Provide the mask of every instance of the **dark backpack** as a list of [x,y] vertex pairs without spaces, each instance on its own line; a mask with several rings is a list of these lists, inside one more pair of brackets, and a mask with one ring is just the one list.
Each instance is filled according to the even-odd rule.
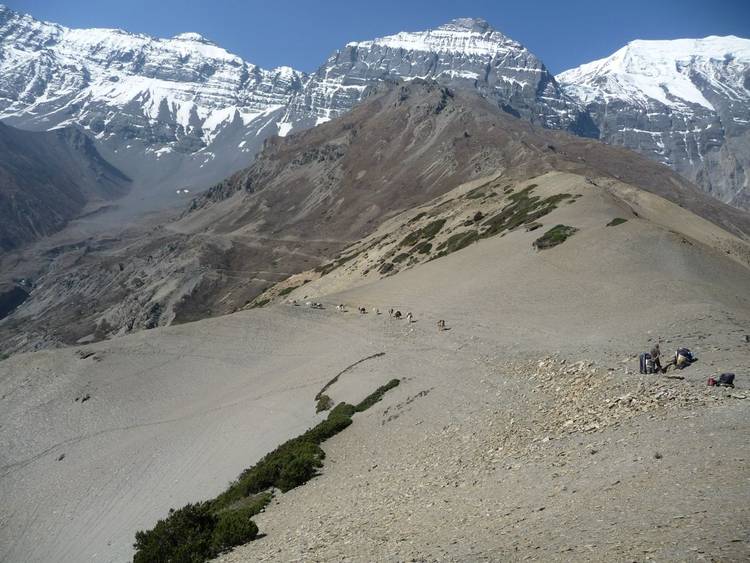
[[735,373],[722,373],[719,378],[717,384],[721,386],[725,386],[734,388],[734,383]]
[[639,357],[639,365],[641,374],[653,373],[653,365],[651,362],[651,354],[647,352],[645,353],[641,353]]
[[690,350],[686,348],[680,348],[677,350],[677,354],[681,355],[686,358],[688,362],[692,362],[694,361],[694,357]]

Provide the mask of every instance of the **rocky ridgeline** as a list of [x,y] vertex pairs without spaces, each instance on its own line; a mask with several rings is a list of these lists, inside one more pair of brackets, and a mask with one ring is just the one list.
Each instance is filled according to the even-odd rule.
[[267,70],[240,58],[198,34],[184,33],[166,40],[110,29],[72,29],[35,19],[0,6],[0,118],[20,128],[41,129],[77,124],[89,132],[108,159],[136,180],[173,191],[176,184],[203,188],[248,165],[267,138],[308,128],[345,114],[386,80],[435,80],[448,87],[476,89],[508,113],[548,128],[560,129],[627,147],[672,167],[718,198],[741,207],[750,205],[747,192],[747,133],[750,122],[750,41],[735,37],[631,43],[611,57],[553,76],[536,55],[480,18],[460,18],[430,30],[398,33],[366,41],[354,41],[337,50],[311,75],[286,67]]

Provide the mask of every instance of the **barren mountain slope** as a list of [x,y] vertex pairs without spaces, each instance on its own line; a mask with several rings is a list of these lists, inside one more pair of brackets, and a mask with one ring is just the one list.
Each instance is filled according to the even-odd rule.
[[[748,499],[743,476],[747,474],[747,401],[704,386],[708,375],[727,370],[738,373],[736,396],[747,396],[748,346],[742,338],[750,319],[747,264],[725,251],[726,240],[742,247],[747,243],[665,200],[623,184],[556,171],[518,183],[513,192],[542,200],[567,193],[549,212],[533,219],[542,226],[528,231],[529,224],[503,223],[499,233],[442,257],[363,285],[360,268],[345,273],[346,263],[297,291],[324,303],[324,310],[286,304],[119,338],[82,348],[23,354],[0,363],[0,444],[5,444],[0,481],[4,558],[33,560],[123,560],[136,529],[152,526],[169,508],[217,494],[230,479],[279,442],[316,420],[314,396],[327,381],[359,360],[384,351],[384,356],[357,364],[327,390],[334,401],[358,399],[394,376],[403,384],[324,447],[328,453],[321,477],[278,498],[256,521],[267,536],[226,556],[226,560],[402,560],[414,557],[439,560],[554,559],[692,559],[698,551],[716,559],[735,560],[747,555]],[[677,380],[634,375],[637,354],[659,335],[665,352],[688,345],[701,359]],[[484,181],[458,188],[424,209],[449,215],[513,193],[491,195]],[[532,244],[557,224],[578,229],[559,245],[537,251]],[[412,214],[403,214],[386,223],[378,236],[400,234]],[[413,311],[416,322],[396,321],[372,309]],[[437,332],[436,320],[445,319],[450,330]],[[402,239],[383,241],[385,253]],[[485,191],[481,199],[468,194],[478,187]],[[334,310],[342,302],[350,312]]]
[[23,131],[0,123],[0,254],[60,230],[87,205],[99,206],[126,193],[131,181],[101,157],[88,137],[72,127],[48,132],[33,132]]
[[750,231],[750,219],[745,213],[716,202],[666,168],[625,150],[535,127],[504,112],[472,91],[448,90],[434,83],[395,84],[342,117],[296,136],[271,140],[252,167],[229,178],[193,202],[193,210],[178,220],[145,235],[124,236],[119,240],[96,240],[60,252],[45,275],[38,280],[30,299],[0,326],[8,349],[30,349],[56,342],[68,343],[230,312],[246,305],[272,284],[336,256],[345,246],[373,232],[386,218],[434,198],[473,178],[495,175],[512,184],[552,170],[616,179],[666,197],[744,238]]
[[[255,519],[266,536],[219,559],[223,562],[303,560],[394,561],[601,560],[745,560],[749,554],[748,469],[748,345],[744,338],[750,317],[750,269],[727,255],[713,226],[660,198],[646,194],[632,214],[633,194],[620,184],[606,189],[571,175],[551,174],[534,180],[540,198],[564,192],[581,196],[544,216],[538,229],[517,228],[384,279],[362,284],[362,268],[372,249],[287,296],[345,305],[349,312],[321,312],[327,322],[358,328],[363,325],[408,345],[400,373],[405,382],[386,401],[329,443],[323,476],[287,494]],[[680,346],[690,347],[700,360],[673,378],[637,375],[637,354],[658,339],[667,355]],[[579,229],[559,246],[535,251],[533,242],[558,223]],[[724,371],[737,372],[736,390],[706,388],[706,378]],[[415,314],[415,323],[390,319],[384,312],[391,307]],[[438,319],[445,319],[449,331],[436,330]],[[357,371],[341,389],[356,385]],[[446,210],[444,203],[426,211]],[[335,385],[329,395],[339,401]],[[689,236],[678,225],[693,229]]]

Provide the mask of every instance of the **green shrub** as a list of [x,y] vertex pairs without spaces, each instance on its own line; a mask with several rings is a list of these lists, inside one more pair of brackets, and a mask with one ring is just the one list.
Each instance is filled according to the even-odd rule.
[[400,247],[415,245],[419,240],[423,239],[430,240],[440,231],[446,222],[446,219],[438,219],[415,231],[407,235],[399,244]]
[[439,246],[437,250],[444,250],[444,255],[457,251],[468,246],[480,238],[476,230],[470,230],[454,234],[450,237]]
[[482,237],[494,236],[508,230],[512,230],[522,225],[532,223],[556,209],[558,203],[571,196],[567,194],[557,194],[544,199],[530,194],[536,185],[532,184],[518,192],[508,195],[510,203],[497,214],[483,223],[486,228],[482,233]]
[[284,296],[289,294],[299,287],[301,287],[301,285],[297,286],[290,286],[283,289],[279,291],[278,295],[280,296]]
[[316,413],[328,410],[333,406],[333,401],[329,396],[324,394],[318,398],[316,405]]
[[486,195],[486,191],[487,185],[484,185],[473,189],[466,193],[465,196],[468,199],[478,199]]
[[382,264],[378,271],[381,275],[383,275],[389,273],[394,268],[394,264],[389,262],[385,262],[387,263]]
[[284,492],[303,484],[315,475],[325,456],[320,444],[349,426],[355,413],[364,411],[379,401],[386,392],[400,383],[399,379],[394,379],[377,389],[356,406],[341,403],[331,410],[326,419],[296,438],[290,439],[265,456],[254,466],[244,471],[226,491],[211,501],[189,504],[178,510],[172,510],[150,530],[136,532],[134,563],[201,563],[232,547],[251,541],[257,537],[258,529],[251,517],[258,513],[270,502],[271,496],[267,491],[274,486]]
[[627,219],[617,217],[613,219],[605,226],[611,227],[612,226],[616,226],[624,223],[627,222]]
[[4,353],[0,353],[0,361],[6,360],[10,357],[9,355]]
[[421,229],[412,232],[402,239],[399,245],[400,247],[407,246],[412,246],[418,242],[421,237]]
[[189,504],[178,510],[171,509],[166,519],[159,520],[153,529],[148,531],[138,531],[136,535],[134,563],[186,563],[201,562],[215,555],[213,544],[213,533],[217,522],[217,518],[210,509],[209,503]]
[[432,248],[432,244],[428,242],[424,242],[420,244],[414,249],[420,254],[428,254],[431,252]]
[[566,239],[579,230],[571,226],[557,225],[549,230],[543,235],[532,243],[535,248],[539,250],[548,249],[563,243]]
[[253,302],[253,303],[250,308],[261,308],[268,304],[271,300],[266,298],[267,299],[262,299],[258,301]]
[[380,401],[386,392],[400,384],[400,379],[394,378],[384,385],[375,390],[375,391],[354,407],[355,412],[362,412],[368,409],[375,404]]
[[446,219],[439,219],[430,223],[421,229],[423,238],[430,239],[434,237],[443,227],[446,222]]
[[409,225],[411,223],[413,223],[426,216],[428,214],[425,212],[420,212],[420,213],[413,217],[408,221]]
[[246,510],[238,510],[236,511],[228,511],[219,515],[212,535],[212,551],[217,554],[233,547],[247,543],[255,539],[258,533],[258,528],[251,518],[255,514],[251,514]]
[[391,260],[395,263],[400,263],[404,261],[409,258],[410,254],[406,253],[400,253]]

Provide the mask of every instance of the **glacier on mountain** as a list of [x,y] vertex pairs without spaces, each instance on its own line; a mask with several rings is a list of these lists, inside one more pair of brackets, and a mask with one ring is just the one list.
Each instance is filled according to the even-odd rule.
[[750,209],[750,131],[747,126],[750,121],[750,40],[732,36],[722,37],[710,36],[700,39],[633,41],[610,56],[561,73],[556,78],[567,93],[584,105],[597,124],[602,139],[640,152],[673,168],[723,201]]

